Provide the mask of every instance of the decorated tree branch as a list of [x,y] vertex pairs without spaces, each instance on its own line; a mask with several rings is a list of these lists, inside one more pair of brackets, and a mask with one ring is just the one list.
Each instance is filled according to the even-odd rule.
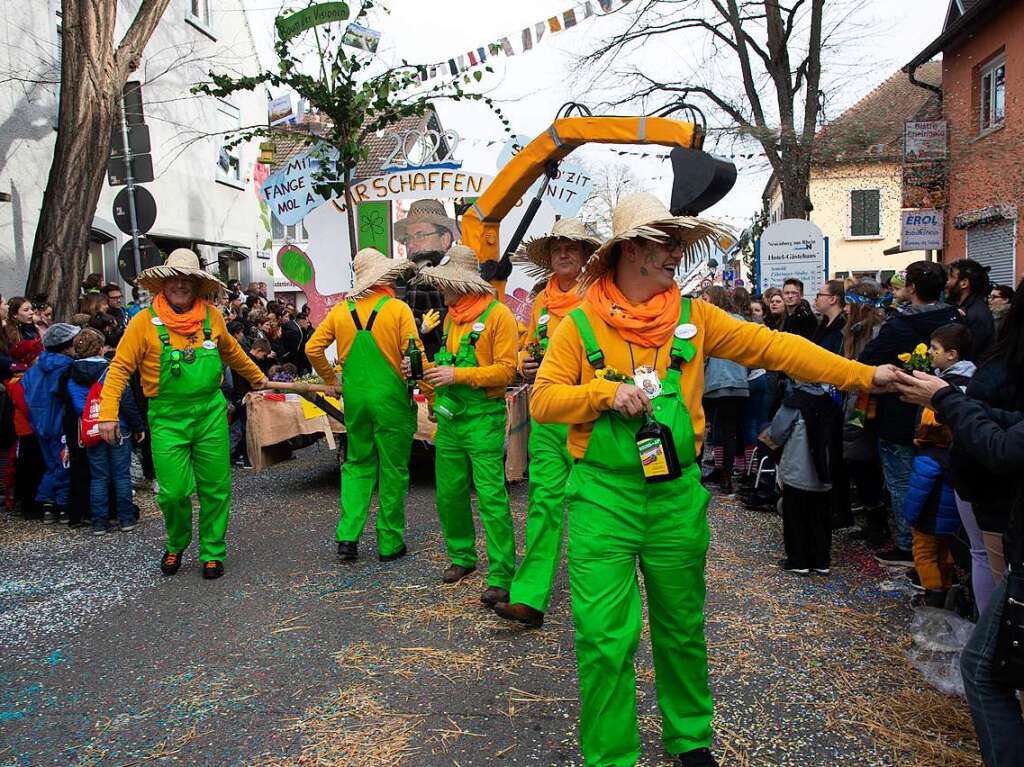
[[[209,82],[195,86],[192,91],[222,98],[239,91],[250,91],[268,85],[293,91],[327,119],[325,131],[313,136],[268,126],[241,129],[229,137],[228,145],[276,135],[303,136],[320,168],[313,176],[314,191],[325,199],[340,198],[344,200],[353,258],[357,247],[352,189],[356,167],[368,157],[368,138],[412,116],[422,116],[436,99],[483,101],[490,107],[511,136],[510,123],[487,95],[468,91],[463,87],[479,81],[490,67],[424,89],[419,82],[425,78],[425,68],[404,61],[399,65],[375,72],[373,54],[343,45],[344,28],[331,23],[349,17],[346,4],[330,1],[278,17],[275,50],[278,60],[277,70],[241,78],[211,71]],[[302,71],[300,55],[296,52],[296,43],[312,32],[319,64],[315,75]],[[363,0],[353,20],[359,23],[375,6],[374,0]]]

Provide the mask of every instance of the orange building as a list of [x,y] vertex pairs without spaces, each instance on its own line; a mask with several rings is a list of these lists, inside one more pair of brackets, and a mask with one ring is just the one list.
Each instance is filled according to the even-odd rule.
[[993,283],[1014,285],[1024,273],[1024,232],[1020,220],[1024,198],[1024,3],[1017,0],[950,0],[942,34],[911,61],[905,68],[913,81],[916,70],[936,56],[942,54],[942,104],[948,132],[948,154],[944,244],[944,260],[948,262],[968,256],[989,267]]

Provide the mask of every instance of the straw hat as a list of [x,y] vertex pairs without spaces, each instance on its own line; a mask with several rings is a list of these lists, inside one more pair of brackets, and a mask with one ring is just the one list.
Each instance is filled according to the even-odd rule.
[[199,258],[192,250],[185,248],[179,248],[172,251],[163,265],[148,268],[139,275],[138,284],[154,293],[162,292],[164,280],[174,277],[192,278],[197,284],[197,294],[201,296],[215,296],[226,287],[219,279],[201,268]]
[[595,251],[585,266],[579,282],[582,288],[598,280],[613,267],[612,258],[618,244],[624,241],[639,238],[663,243],[674,235],[682,239],[684,257],[697,254],[711,253],[719,239],[724,236],[734,237],[733,232],[725,225],[712,220],[686,216],[673,216],[660,200],[651,193],[643,192],[623,197],[616,206],[612,215],[613,237]]
[[357,299],[372,291],[375,286],[384,283],[392,283],[398,278],[415,269],[415,264],[405,259],[393,259],[371,247],[360,250],[356,255],[353,264],[355,275],[355,283],[353,289],[347,294],[348,298]]
[[551,271],[551,258],[550,249],[555,240],[562,239],[581,243],[585,263],[587,258],[601,245],[601,240],[591,235],[579,219],[568,218],[556,221],[549,235],[535,238],[526,243],[523,248],[515,257],[514,262],[533,264],[525,270],[532,276],[543,276]]
[[472,249],[460,243],[456,243],[450,248],[437,266],[421,267],[416,280],[432,286],[439,290],[460,293],[476,293],[481,294],[494,292],[492,286],[480,276],[477,256]]
[[399,242],[403,242],[408,236],[407,229],[410,224],[419,223],[427,223],[444,228],[451,233],[453,242],[458,236],[458,229],[456,221],[448,216],[442,203],[435,199],[421,199],[413,202],[406,217],[395,222],[393,229],[393,238]]

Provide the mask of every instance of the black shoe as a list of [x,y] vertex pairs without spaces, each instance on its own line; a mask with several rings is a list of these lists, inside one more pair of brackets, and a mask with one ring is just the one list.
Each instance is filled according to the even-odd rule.
[[119,532],[129,532],[135,529],[138,524],[134,521],[129,523],[119,523]]
[[446,584],[453,584],[468,576],[476,570],[475,566],[468,567],[452,564],[444,572],[442,576],[442,582]]
[[721,468],[713,468],[710,472],[705,475],[703,475],[701,481],[705,484],[712,483],[716,484],[722,480],[723,476],[723,472]]
[[385,555],[383,554],[379,554],[378,559],[382,562],[387,562],[394,561],[405,556],[409,552],[404,542],[398,550],[390,554]]
[[221,577],[224,573],[224,567],[222,561],[212,560],[204,563],[202,571],[202,577],[205,579],[216,579]]
[[161,560],[160,566],[163,574],[168,576],[176,574],[180,568],[182,561],[182,553],[165,552]]
[[875,559],[882,565],[912,567],[914,562],[911,552],[896,547],[882,551],[875,555]]
[[827,576],[831,574],[831,570],[828,566],[823,568],[813,568],[812,571],[814,574],[819,575]]
[[486,606],[493,609],[497,603],[507,603],[510,596],[507,590],[497,587],[488,587],[483,593],[480,598],[481,602]]
[[779,567],[784,571],[788,573],[803,576],[807,576],[811,573],[809,568],[801,568],[791,567],[787,559],[780,559],[778,562]]
[[678,759],[680,767],[718,767],[718,764],[709,748],[700,748],[679,755]]
[[907,576],[910,581],[912,588],[916,591],[921,593],[925,592],[925,589],[921,583],[920,578],[915,568],[910,568],[907,572]]
[[926,590],[921,593],[914,595],[911,600],[912,607],[924,607],[945,608],[947,600],[947,590],[940,589],[938,590]]
[[55,507],[51,504],[43,504],[42,519],[42,523],[47,525],[57,523],[58,515]]
[[358,547],[357,542],[349,541],[339,541],[337,548],[338,555],[342,561],[352,561],[358,559]]
[[68,513],[66,509],[58,508],[56,520],[57,524],[70,524],[70,518]]

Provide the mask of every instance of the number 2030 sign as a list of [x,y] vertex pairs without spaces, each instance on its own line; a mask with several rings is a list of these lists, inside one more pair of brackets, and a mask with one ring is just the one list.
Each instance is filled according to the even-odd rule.
[[389,138],[393,145],[381,168],[384,173],[398,172],[414,169],[459,169],[463,163],[452,158],[459,143],[459,136],[457,132],[449,129],[442,132],[428,129],[424,131],[414,130],[391,134]]

